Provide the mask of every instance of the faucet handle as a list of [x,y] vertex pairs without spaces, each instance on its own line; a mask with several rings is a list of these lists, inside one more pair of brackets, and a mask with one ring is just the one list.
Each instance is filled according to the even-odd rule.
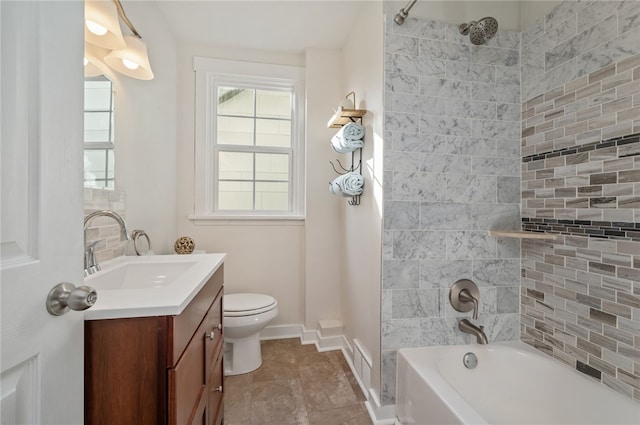
[[478,299],[471,294],[468,289],[463,289],[459,294],[459,300],[463,301],[467,303],[472,303],[473,305],[473,319],[477,321],[478,315]]
[[96,263],[95,258],[95,247],[100,241],[95,241],[88,244],[84,254],[84,271],[85,277],[96,272],[96,271],[100,271],[100,266]]
[[460,312],[465,312],[473,310],[473,319],[476,320],[478,316],[479,292],[477,285],[472,281],[468,279],[460,279],[451,286],[449,293],[450,302],[454,309]]

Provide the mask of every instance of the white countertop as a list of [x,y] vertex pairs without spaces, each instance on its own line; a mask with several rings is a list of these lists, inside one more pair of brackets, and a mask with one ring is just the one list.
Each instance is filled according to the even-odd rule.
[[[92,320],[170,315],[179,315],[199,291],[223,263],[226,253],[212,254],[134,256],[123,256],[100,264],[103,270],[85,278],[84,285],[92,286],[96,288],[98,295],[95,305],[85,311],[85,320]],[[179,266],[181,270],[177,278],[164,286],[154,287],[107,289],[109,285],[104,285],[105,277],[109,276],[124,275],[124,270],[129,264],[136,265],[143,265],[150,270],[156,265],[161,268],[165,264]]]

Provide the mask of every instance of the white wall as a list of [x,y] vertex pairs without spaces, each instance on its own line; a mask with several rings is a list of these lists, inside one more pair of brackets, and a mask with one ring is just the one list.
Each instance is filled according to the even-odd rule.
[[[338,88],[340,78],[330,78],[329,73],[340,73],[339,52],[319,52],[308,55],[313,65],[308,75],[312,82],[306,88],[314,93],[307,107],[311,115],[309,137],[310,159],[307,166],[308,180],[308,225],[301,221],[256,222],[232,221],[198,226],[187,217],[193,212],[193,128],[194,80],[192,56],[212,57],[299,66],[306,66],[306,56],[286,53],[177,43],[167,29],[153,2],[135,2],[127,6],[127,13],[147,43],[155,78],[151,81],[141,81],[114,75],[116,86],[117,188],[126,192],[127,202],[126,218],[131,229],[141,228],[149,232],[156,253],[172,253],[175,239],[184,235],[194,238],[197,248],[212,252],[227,252],[225,275],[227,293],[252,291],[270,294],[280,301],[280,315],[272,324],[305,324],[309,328],[316,328],[319,319],[340,319],[339,268],[338,200],[328,194],[327,186],[331,175],[328,163],[328,138],[333,133],[326,128],[326,122],[343,94]],[[309,311],[305,316],[305,289],[309,299]],[[316,156],[318,152],[325,156],[321,159]]]
[[380,325],[382,201],[383,170],[382,165],[383,141],[383,23],[382,2],[368,2],[353,27],[351,35],[342,52],[343,68],[343,92],[355,91],[357,106],[368,111],[363,120],[366,132],[363,153],[363,174],[366,180],[360,206],[348,206],[345,201],[341,202],[343,225],[341,230],[343,251],[341,272],[343,284],[340,291],[345,333],[350,342],[357,338],[373,360],[371,385],[380,394]]
[[[279,299],[280,315],[272,324],[304,324],[308,329],[316,328],[321,319],[343,319],[349,340],[359,339],[375,361],[373,381],[379,389],[379,354],[381,187],[381,172],[382,114],[382,3],[370,2],[359,21],[355,23],[351,39],[344,50],[308,49],[305,55],[179,43],[167,31],[154,3],[134,2],[127,5],[127,13],[147,42],[155,80],[140,81],[116,75],[117,186],[127,194],[127,218],[131,228],[143,228],[150,234],[156,252],[172,254],[175,238],[185,235],[194,238],[197,248],[212,252],[227,252],[225,279],[227,293],[254,291],[270,294]],[[187,216],[193,212],[194,123],[194,87],[193,56],[213,57],[306,67],[307,113],[307,217],[305,221],[229,221],[195,225]],[[327,143],[336,130],[327,128],[326,123],[345,94],[354,89],[361,107],[370,109],[364,121],[367,128],[367,146],[364,151],[366,188],[360,207],[347,206],[346,200],[329,194],[328,183],[335,175],[328,162],[338,157]]]
[[336,177],[329,164],[329,160],[335,160],[336,155],[328,143],[337,130],[327,128],[327,122],[345,94],[341,87],[341,55],[339,50],[306,49],[306,83],[307,115],[306,138],[307,146],[306,179],[305,261],[305,326],[309,329],[317,329],[319,320],[341,319],[340,286],[340,264],[343,259],[339,230],[341,220],[339,207],[345,200],[329,193],[328,183]]
[[271,324],[301,324],[304,319],[304,221],[245,221],[231,220],[197,224],[187,217],[193,213],[194,197],[194,86],[193,56],[198,56],[300,66],[304,66],[304,59],[301,55],[187,44],[180,44],[178,51],[178,133],[175,160],[180,171],[177,175],[177,225],[179,235],[189,236],[194,239],[197,249],[203,249],[209,252],[226,252],[228,256],[225,261],[225,293],[248,292],[258,292],[274,296],[279,302],[279,315]]
[[177,237],[176,226],[176,120],[177,111],[176,98],[176,64],[177,46],[173,35],[167,31],[166,23],[155,2],[128,2],[125,6],[126,12],[147,45],[150,61],[155,77],[152,81],[135,80],[113,71],[113,77],[115,89],[115,123],[116,189],[126,192],[126,217],[129,230],[144,229],[151,238],[152,246],[156,253],[173,253],[173,243]]

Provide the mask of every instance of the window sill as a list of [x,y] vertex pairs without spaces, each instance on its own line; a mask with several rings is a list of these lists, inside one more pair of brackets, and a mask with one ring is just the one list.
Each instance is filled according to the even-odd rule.
[[262,225],[269,226],[267,225],[279,226],[283,225],[298,226],[304,226],[305,216],[289,215],[253,215],[249,216],[231,215],[202,215],[192,214],[187,217],[196,225],[236,225],[241,223],[244,225],[254,225],[258,226]]

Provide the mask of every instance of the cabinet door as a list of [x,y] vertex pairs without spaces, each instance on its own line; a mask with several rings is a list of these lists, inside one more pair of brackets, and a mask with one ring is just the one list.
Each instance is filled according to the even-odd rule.
[[192,417],[200,402],[200,399],[205,386],[205,363],[204,358],[206,333],[204,322],[198,329],[192,338],[175,368],[169,370],[169,409],[170,425],[187,425]]
[[221,290],[204,319],[203,323],[208,334],[205,343],[205,374],[207,382],[210,378],[223,344],[223,330],[222,321],[223,317],[222,306],[222,292]]
[[201,394],[200,400],[193,414],[193,416],[187,425],[207,425],[207,421],[208,413],[206,401],[206,393],[205,395],[206,388],[203,388],[203,392]]
[[223,413],[223,352],[221,349],[213,370],[213,373],[209,382],[208,387],[209,394],[208,405],[209,416],[208,423],[210,425],[218,425],[222,423]]

